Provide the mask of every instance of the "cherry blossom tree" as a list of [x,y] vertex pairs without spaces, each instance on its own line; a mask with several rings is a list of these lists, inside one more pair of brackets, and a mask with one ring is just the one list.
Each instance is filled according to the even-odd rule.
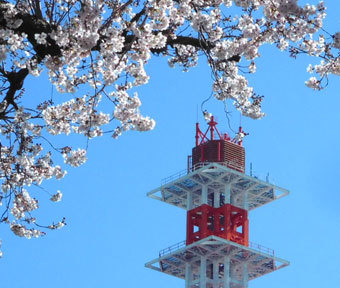
[[[271,44],[281,50],[288,50],[293,58],[302,53],[322,58],[321,64],[307,67],[309,72],[316,73],[319,78],[311,77],[306,83],[310,88],[321,89],[326,83],[328,73],[339,74],[340,66],[338,51],[340,47],[340,33],[324,36],[320,30],[326,15],[324,4],[299,6],[296,0],[122,0],[16,0],[0,0],[0,158],[0,177],[1,181],[0,202],[2,206],[0,221],[7,224],[16,235],[27,238],[43,236],[47,230],[60,228],[65,225],[65,219],[47,226],[41,225],[33,213],[39,206],[38,200],[32,197],[29,191],[32,185],[40,186],[47,179],[61,179],[66,175],[65,164],[77,167],[87,161],[86,149],[68,146],[58,148],[53,145],[53,135],[77,133],[90,139],[106,133],[117,139],[126,130],[148,131],[154,128],[156,121],[140,113],[141,102],[135,87],[148,83],[149,77],[144,68],[153,55],[167,57],[170,68],[179,65],[186,71],[197,64],[199,57],[205,57],[214,77],[212,89],[214,96],[221,101],[230,100],[243,115],[256,119],[264,116],[261,107],[262,98],[248,85],[247,74],[256,72],[256,58],[260,57],[258,50],[262,45]],[[65,93],[69,98],[68,102],[52,101],[48,95],[37,105],[33,107],[23,104],[30,95],[23,90],[29,74],[38,78],[42,73],[47,73],[50,81],[59,93]],[[50,200],[56,202],[62,200],[62,192],[56,191],[51,193]],[[63,157],[64,163],[54,164],[59,153]]]

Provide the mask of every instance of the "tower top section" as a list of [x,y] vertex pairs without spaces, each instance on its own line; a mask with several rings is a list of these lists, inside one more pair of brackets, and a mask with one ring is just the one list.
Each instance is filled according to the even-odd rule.
[[217,127],[217,123],[212,115],[208,124],[208,128],[204,134],[199,127],[199,123],[196,123],[196,133],[195,138],[196,146],[192,150],[192,170],[196,170],[197,168],[210,163],[217,163],[243,173],[245,172],[245,150],[242,146],[243,139],[246,134],[242,129],[242,127],[239,128],[239,131],[233,140],[227,133],[221,134]]
[[245,150],[242,144],[242,139],[246,135],[240,126],[239,132],[233,140],[228,134],[221,134],[217,128],[217,123],[212,115],[208,123],[209,127],[203,134],[197,122],[196,127],[196,146],[192,149],[191,164],[189,160],[187,169],[181,171],[164,179],[159,187],[146,194],[150,197],[178,207],[183,208],[189,211],[205,203],[213,207],[216,202],[214,196],[216,193],[220,193],[220,206],[228,203],[239,208],[244,209],[249,211],[271,202],[289,194],[288,190],[245,174]]
[[192,155],[188,156],[188,165],[187,169],[167,178],[160,187],[148,193],[150,197],[187,210],[187,234],[186,241],[171,246],[161,251],[158,258],[147,263],[146,267],[184,279],[186,288],[248,288],[248,281],[289,265],[289,262],[274,256],[274,250],[261,251],[261,245],[253,245],[249,240],[249,224],[248,211],[259,207],[287,195],[289,191],[245,174],[245,151],[241,144],[245,135],[241,126],[235,138],[231,139],[228,134],[221,134],[216,127],[217,123],[212,115],[205,111],[204,114],[209,126],[204,134],[196,123],[196,144],[192,151]]
[[[196,137],[195,135],[196,142],[196,146],[198,146],[205,143],[209,141],[218,140],[222,140],[231,142],[240,145],[238,146],[242,146],[244,136],[248,135],[249,134],[244,132],[241,126],[239,127],[239,131],[233,139],[226,133],[221,134],[218,129],[217,126],[218,123],[215,120],[214,116],[210,116],[210,120],[208,123],[209,126],[204,134],[199,127],[199,123],[196,123]],[[210,140],[208,137],[210,134]]]

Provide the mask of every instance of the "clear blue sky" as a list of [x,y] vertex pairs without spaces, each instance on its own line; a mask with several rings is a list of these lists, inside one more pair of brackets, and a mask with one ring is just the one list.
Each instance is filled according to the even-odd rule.
[[[139,90],[143,103],[142,110],[156,119],[157,125],[154,131],[146,133],[128,132],[117,140],[105,137],[91,141],[88,152],[89,161],[81,168],[71,169],[63,181],[46,183],[46,187],[52,190],[60,189],[65,194],[61,203],[43,202],[39,213],[47,222],[66,217],[68,225],[61,230],[51,232],[43,238],[28,240],[15,237],[5,225],[0,225],[0,235],[3,240],[4,258],[0,260],[0,288],[48,287],[83,288],[131,287],[166,288],[184,287],[184,281],[144,268],[144,263],[157,257],[159,250],[185,239],[186,211],[146,197],[146,193],[160,185],[161,179],[185,168],[186,158],[194,144],[194,131],[198,106],[210,95],[211,76],[203,58],[199,66],[186,73],[168,67],[164,58],[154,58],[146,68],[152,77],[149,84]],[[247,169],[252,162],[254,173],[262,177],[269,173],[269,179],[278,185],[291,190],[289,196],[250,212],[250,240],[274,249],[277,256],[290,261],[290,266],[250,282],[250,288],[325,287],[338,287],[340,282],[340,269],[338,264],[340,256],[340,213],[338,205],[340,198],[338,183],[340,176],[339,124],[340,120],[339,78],[331,77],[329,86],[323,92],[315,92],[305,87],[304,82],[308,77],[306,67],[310,60],[305,57],[293,60],[273,47],[268,46],[260,50],[262,57],[257,60],[258,72],[250,80],[258,93],[266,96],[262,107],[267,114],[264,119],[256,121],[242,118],[242,127],[251,134],[245,139]],[[327,29],[332,32],[338,31],[340,26],[340,4],[329,0],[325,2],[328,7]],[[204,107],[217,116],[220,130],[229,132],[222,104],[212,99]],[[50,85],[42,80],[40,88],[34,78],[25,92],[35,98],[50,93]],[[239,115],[234,112],[231,116],[234,130],[239,126]],[[49,197],[37,189],[36,194],[43,199]],[[83,138],[78,144],[84,146],[86,142]],[[199,120],[203,125],[203,119],[199,113]]]

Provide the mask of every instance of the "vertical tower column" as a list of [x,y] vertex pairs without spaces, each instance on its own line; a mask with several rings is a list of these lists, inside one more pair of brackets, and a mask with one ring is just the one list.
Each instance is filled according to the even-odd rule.
[[191,287],[192,277],[192,272],[191,265],[190,263],[186,263],[185,268],[185,288],[189,288]]
[[[248,288],[249,277],[248,276],[248,263],[246,262],[238,264],[236,265],[241,268],[241,279],[236,274],[233,276],[231,269],[236,269],[236,266],[232,264],[230,256],[225,256],[217,260],[211,261],[213,262],[208,262],[206,256],[201,256],[200,258],[199,279],[194,280],[193,276],[193,272],[192,268],[191,263],[186,263],[185,268],[185,288],[190,288],[194,285],[199,284],[199,288],[205,288],[209,287],[214,288],[231,288],[231,283],[235,283],[244,288]],[[220,265],[223,264],[223,276],[220,275]],[[207,263],[212,263],[208,265]]]
[[231,204],[231,185],[229,184],[228,183],[225,187],[225,204]]
[[201,197],[201,203],[200,203],[201,205],[206,204],[208,204],[208,187],[205,185],[202,186]]
[[224,283],[223,288],[230,288],[230,258],[229,256],[225,256],[224,259]]
[[247,190],[244,194],[243,199],[243,209],[248,210],[249,206],[248,199],[248,192]]
[[206,276],[206,272],[207,274],[206,268],[207,260],[205,256],[201,256],[200,259],[200,288],[206,288],[207,281]]
[[220,192],[218,191],[214,191],[214,199],[213,204],[214,202],[214,208],[216,208],[220,207]]
[[242,276],[243,288],[248,288],[248,280],[249,282],[248,275],[248,266],[246,262],[244,263],[243,264],[243,273],[242,273],[243,275]]
[[192,200],[192,193],[191,191],[187,191],[187,196],[186,205],[187,211],[191,210],[193,205]]
[[213,266],[213,287],[216,288],[214,287],[218,288],[219,286],[219,262],[220,261],[216,260],[212,262]]

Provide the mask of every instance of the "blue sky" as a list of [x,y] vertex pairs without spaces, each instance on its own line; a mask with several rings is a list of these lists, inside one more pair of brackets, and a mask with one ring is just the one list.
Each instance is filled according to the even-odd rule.
[[[27,240],[15,237],[4,224],[0,226],[0,233],[3,243],[4,258],[0,260],[1,288],[46,287],[84,288],[129,287],[167,288],[184,287],[184,281],[143,267],[146,262],[157,257],[158,251],[185,239],[186,211],[146,197],[146,193],[159,186],[161,179],[185,168],[186,159],[194,145],[194,132],[197,115],[197,108],[210,94],[211,76],[204,59],[188,73],[167,67],[166,59],[156,56],[146,68],[151,77],[149,84],[139,90],[143,103],[142,110],[157,120],[156,130],[146,133],[128,132],[117,140],[105,137],[91,141],[88,151],[88,162],[80,168],[70,170],[64,181],[45,183],[51,191],[59,189],[65,194],[61,203],[42,202],[40,214],[48,223],[66,217],[68,225],[61,230],[49,232],[44,238]],[[309,76],[305,70],[310,59],[302,57],[295,61],[273,47],[267,46],[260,50],[262,57],[257,60],[258,72],[249,79],[257,93],[265,96],[263,108],[267,116],[260,120],[241,119],[245,131],[251,134],[244,140],[247,170],[252,162],[254,174],[264,178],[269,172],[269,180],[291,191],[289,196],[250,212],[250,240],[274,249],[277,256],[290,261],[290,266],[250,282],[249,288],[322,287],[336,287],[340,280],[339,258],[340,216],[338,205],[340,198],[338,183],[340,176],[340,155],[338,125],[340,118],[339,78],[331,77],[329,87],[318,93],[304,86],[304,82]],[[326,24],[329,31],[336,32],[340,23],[338,16],[340,5],[330,0],[324,2],[329,6]],[[212,99],[204,107],[217,116],[220,130],[229,132],[222,104]],[[50,92],[50,85],[42,80],[41,85],[32,80],[25,91],[36,98]],[[239,114],[233,112],[231,118],[233,129],[237,130],[240,120]],[[86,145],[85,139],[76,140],[79,145]],[[199,121],[204,125],[202,117],[199,113]],[[49,198],[43,194],[38,198]]]

